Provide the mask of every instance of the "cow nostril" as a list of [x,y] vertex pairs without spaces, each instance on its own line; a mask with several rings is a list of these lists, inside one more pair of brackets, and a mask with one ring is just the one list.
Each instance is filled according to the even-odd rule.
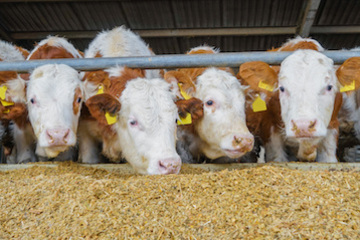
[[310,121],[310,124],[308,128],[311,129],[313,129],[315,126],[317,122],[317,120],[313,120],[315,121]]
[[242,138],[235,136],[234,135],[234,140],[236,144],[240,144],[242,142]]
[[167,168],[160,160],[159,165],[160,169],[162,169],[166,170]]

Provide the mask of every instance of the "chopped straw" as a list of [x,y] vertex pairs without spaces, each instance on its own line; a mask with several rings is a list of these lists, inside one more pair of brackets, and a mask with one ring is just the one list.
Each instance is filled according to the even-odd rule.
[[185,165],[180,175],[156,176],[125,175],[116,170],[110,171],[81,166],[74,163],[64,163],[54,168],[36,166],[28,169],[0,172],[0,239],[358,239],[360,235],[360,173],[355,171],[303,171],[269,166],[240,170],[213,172],[191,168]]

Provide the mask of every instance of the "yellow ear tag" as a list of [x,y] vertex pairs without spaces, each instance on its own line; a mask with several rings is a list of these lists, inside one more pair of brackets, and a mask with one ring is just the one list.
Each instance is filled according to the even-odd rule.
[[180,116],[180,120],[177,120],[177,124],[180,125],[188,125],[192,123],[192,120],[190,112],[189,114],[188,112],[185,118],[181,118]]
[[180,91],[181,95],[183,96],[185,100],[187,100],[191,98],[190,94],[189,96],[184,90],[183,92],[182,85],[183,84],[178,83],[178,84]]
[[271,93],[274,89],[274,87],[266,83],[265,83],[261,80],[258,85],[258,87],[264,89],[268,91],[271,91]]
[[0,87],[0,99],[5,100],[7,87],[8,86],[4,85]]
[[258,95],[252,104],[253,112],[257,112],[266,111],[267,109],[265,101],[261,99],[262,98]]
[[108,125],[111,125],[117,122],[117,115],[109,114],[111,113],[107,112],[105,113],[105,117],[107,121]]
[[340,92],[344,92],[351,91],[355,90],[355,80],[353,80],[351,84],[347,85],[344,86],[340,88]]
[[104,92],[104,91],[103,87],[104,89],[103,85],[99,85],[97,93],[97,96],[99,94],[103,94]]
[[10,111],[10,109],[7,109],[2,112],[4,113],[9,113]]
[[5,107],[14,105],[14,103],[13,102],[9,102],[1,100],[0,99],[1,104]]

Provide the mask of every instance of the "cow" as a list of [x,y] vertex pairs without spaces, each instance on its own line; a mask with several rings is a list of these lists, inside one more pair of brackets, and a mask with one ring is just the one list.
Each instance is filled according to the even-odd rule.
[[[237,159],[241,157],[246,153],[252,150],[254,142],[254,138],[247,128],[245,120],[245,100],[244,89],[234,75],[231,69],[227,68],[220,68],[211,67],[207,68],[201,68],[179,69],[165,73],[165,79],[177,89],[179,99],[177,102],[179,109],[180,116],[184,118],[180,123],[178,135],[177,149],[184,163],[197,163],[201,162],[204,156],[211,161],[224,157],[232,159]],[[216,54],[220,51],[208,46],[200,46],[190,50],[187,54]],[[183,105],[185,100],[192,101],[192,110],[188,108],[188,104]]]
[[[179,173],[181,165],[181,160],[175,149],[176,131],[176,120],[179,113],[174,102],[175,96],[170,90],[170,84],[160,78],[160,71],[149,71],[138,69],[131,69],[127,67],[117,66],[105,70],[86,72],[83,77],[85,92],[85,107],[81,116],[79,128],[79,160],[84,163],[100,163],[100,151],[112,161],[118,161],[122,158],[126,159],[139,174],[164,174]],[[150,56],[151,52],[141,38],[129,30],[123,27],[119,27],[112,30],[100,33],[91,43],[85,53],[85,57]]]
[[[243,84],[249,86],[247,106],[248,126],[255,135],[259,135],[265,146],[266,161],[285,162],[289,160],[288,152],[296,152],[296,158],[301,161],[333,162],[337,162],[336,153],[339,125],[337,116],[342,104],[342,95],[340,91],[348,90],[352,91],[358,88],[358,80],[354,77],[354,88],[349,88],[349,75],[344,75],[344,72],[352,71],[351,66],[356,59],[350,59],[350,64],[345,62],[336,72],[332,60],[316,50],[310,49],[300,49],[288,56],[281,64],[280,69],[272,67],[263,62],[250,62],[242,64],[239,70],[238,77]],[[266,104],[267,110],[259,112],[254,112],[253,103],[258,97]]]
[[[9,163],[16,163],[16,149],[14,148],[13,131],[13,120],[21,125],[24,120],[23,115],[26,114],[26,105],[24,99],[25,93],[24,89],[25,85],[25,81],[21,77],[21,76],[14,71],[2,71],[0,74],[0,96],[1,100],[0,109],[0,116],[1,120],[0,131],[0,136],[2,140],[2,144],[4,149],[4,153],[7,158],[6,161]],[[0,41],[0,61],[24,61],[29,53],[27,50],[4,41]]]
[[[76,138],[78,121],[81,109],[83,91],[79,73],[71,67],[61,64],[47,64],[34,69],[30,75],[24,78],[28,78],[27,85],[22,90],[27,92],[24,98],[27,105],[28,117],[22,125],[15,124],[14,129],[14,135],[17,151],[17,163],[32,162],[58,157],[56,160],[70,160],[73,156],[74,152],[70,148],[76,145]],[[49,36],[49,37],[39,42],[32,52],[28,55],[27,60],[42,59],[65,58],[82,58],[81,53],[71,44],[65,38]]]

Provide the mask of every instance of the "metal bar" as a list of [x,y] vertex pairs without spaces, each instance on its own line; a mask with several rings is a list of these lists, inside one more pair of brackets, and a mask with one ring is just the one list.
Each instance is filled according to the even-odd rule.
[[[172,29],[150,30],[132,30],[137,33],[142,37],[154,38],[161,37],[184,37],[207,36],[235,36],[258,35],[278,35],[295,34],[297,28],[293,27],[266,27],[262,28],[222,28],[200,29]],[[99,32],[97,31],[64,31],[60,32],[52,31],[47,32],[20,32],[12,33],[11,37],[17,40],[26,39],[41,39],[45,38],[49,35],[57,35],[66,37],[71,39],[75,39],[82,38],[80,39],[88,38],[90,39],[95,37]]]
[[[188,167],[206,170],[209,171],[220,171],[226,169],[230,170],[241,169],[247,169],[257,167],[267,166],[282,167],[290,169],[295,169],[307,171],[321,171],[325,170],[340,171],[360,171],[360,163],[310,163],[292,162],[287,163],[267,163],[263,164],[253,163],[244,163],[222,164],[186,164]],[[135,170],[128,164],[79,164],[80,166],[98,168],[108,170],[110,171],[115,170],[119,173],[128,174],[136,174]],[[41,164],[33,163],[28,164],[0,164],[0,171],[4,171],[24,169],[30,168],[35,166],[53,168],[58,166],[58,164],[48,163],[50,164],[40,163]]]
[[313,26],[310,32],[312,34],[353,34],[360,33],[360,26]]
[[304,11],[301,15],[302,16],[301,19],[299,27],[297,31],[297,34],[303,37],[308,37],[311,29],[319,7],[321,0],[308,0]]
[[[11,62],[0,62],[0,71],[8,71],[27,72],[42,65],[49,64],[66,64],[78,70],[94,70],[107,68],[115,66],[126,66],[132,68],[157,69],[160,68],[179,68],[202,67],[214,66],[219,67],[237,67],[243,63],[251,61],[262,61],[271,64],[280,64],[283,60],[293,52],[242,52],[240,53],[229,53],[209,54],[187,55],[183,54],[173,55],[161,55],[145,57],[128,57],[102,58],[64,59],[58,59],[38,60]],[[324,54],[334,60],[335,63],[341,63],[351,57],[360,57],[360,51],[325,51]]]

